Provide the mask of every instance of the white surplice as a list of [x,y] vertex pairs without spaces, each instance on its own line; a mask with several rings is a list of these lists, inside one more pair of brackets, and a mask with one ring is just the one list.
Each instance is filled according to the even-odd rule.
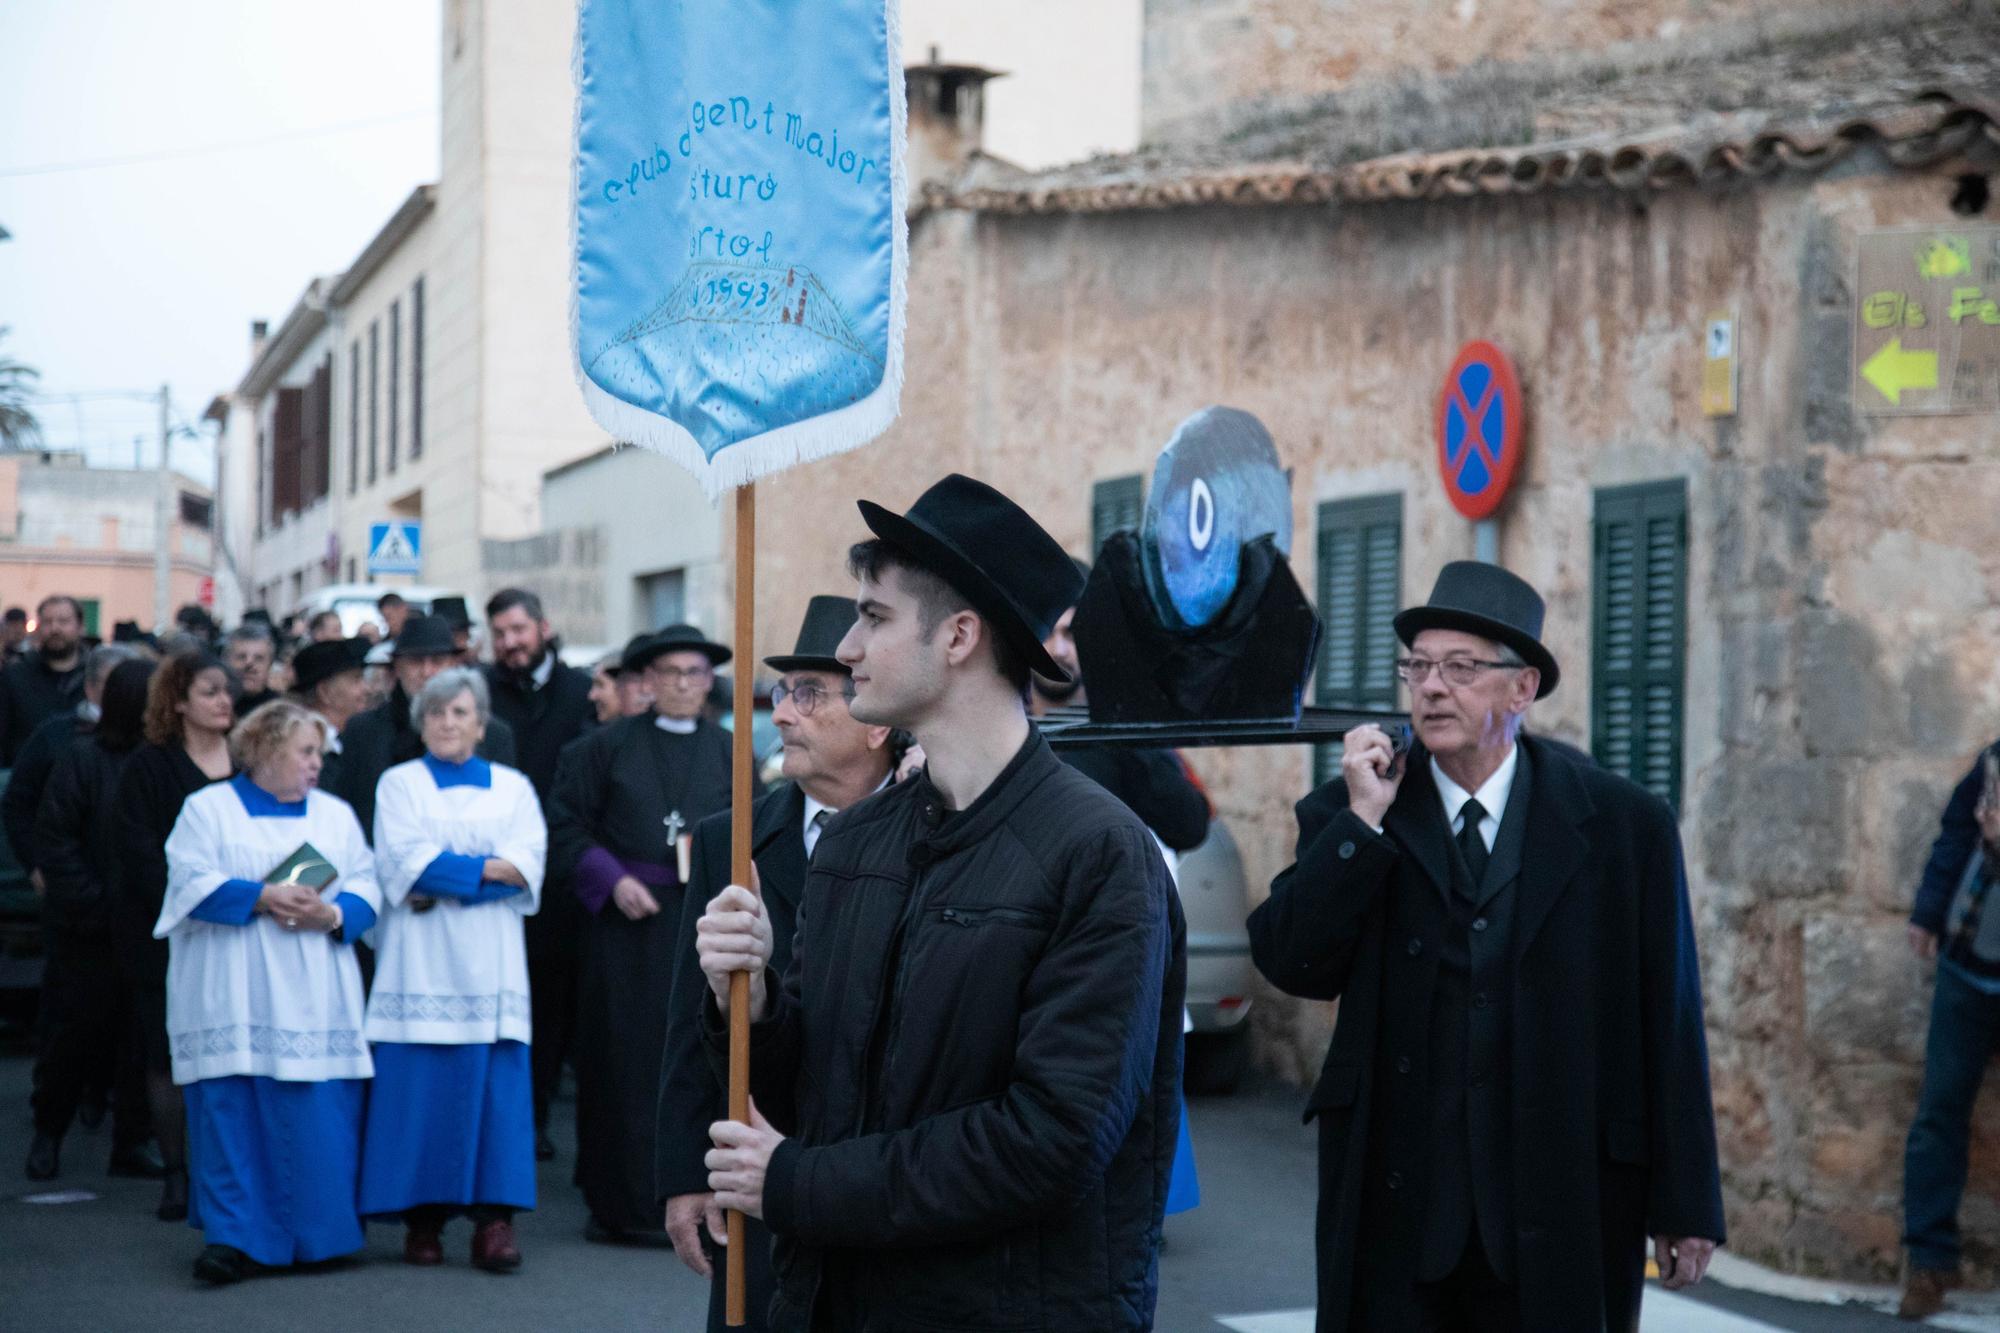
[[[539,909],[548,836],[540,804],[528,779],[515,768],[491,764],[489,787],[462,783],[440,788],[423,758],[389,768],[377,785],[375,847],[386,906],[372,937],[378,960],[365,1028],[371,1042],[470,1044],[532,1040],[523,918]],[[417,880],[441,853],[506,859],[524,875],[527,890],[477,905],[440,897],[429,910],[417,912],[408,904]]]
[[254,916],[243,926],[200,921],[191,913],[231,879],[260,882],[304,843],[309,843],[336,869],[337,877],[321,891],[327,902],[346,892],[381,910],[373,857],[350,806],[325,792],[309,791],[303,815],[250,814],[235,783],[223,781],[189,795],[165,846],[169,880],[154,936],[170,940],[166,1017],[176,1084],[235,1075],[259,1075],[292,1082],[372,1077],[373,1065],[362,1033],[363,989],[351,942],[337,942],[324,932],[287,929],[267,915]]

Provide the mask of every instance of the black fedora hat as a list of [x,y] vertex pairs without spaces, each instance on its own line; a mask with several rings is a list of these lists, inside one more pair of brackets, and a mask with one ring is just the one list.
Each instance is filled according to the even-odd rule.
[[457,656],[459,649],[454,639],[451,625],[444,617],[436,615],[413,616],[407,621],[393,643],[391,657],[420,656]]
[[1545,612],[1544,600],[1527,582],[1499,566],[1477,561],[1454,561],[1441,568],[1427,604],[1402,610],[1393,620],[1394,630],[1405,645],[1413,644],[1417,635],[1428,629],[1457,630],[1500,642],[1512,649],[1540,673],[1537,699],[1552,693],[1559,680],[1559,668],[1555,658],[1540,641]]
[[817,595],[810,599],[792,654],[763,658],[765,665],[782,674],[797,671],[823,671],[849,674],[849,668],[834,657],[838,646],[859,615],[855,599],[831,595]]
[[713,666],[721,666],[733,658],[732,649],[707,639],[697,627],[687,624],[675,624],[630,643],[621,662],[621,671],[642,670],[658,657],[670,652],[685,651],[698,652],[706,656]]
[[622,650],[608,665],[614,675],[621,675],[642,669],[632,663],[638,660],[640,651],[652,637],[651,632],[641,632],[630,639]]
[[871,531],[958,590],[1023,655],[1032,671],[1062,683],[1071,679],[1042,646],[1057,621],[1081,596],[1084,580],[1071,556],[1016,503],[986,483],[955,473],[933,485],[901,516],[865,499],[858,506]]
[[357,637],[306,644],[293,657],[294,692],[305,696],[318,684],[345,671],[363,669],[371,646],[366,640]]

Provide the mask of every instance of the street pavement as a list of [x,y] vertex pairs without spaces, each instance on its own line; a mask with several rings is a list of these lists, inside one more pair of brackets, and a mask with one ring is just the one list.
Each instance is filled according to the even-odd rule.
[[[423,1330],[428,1333],[467,1328],[701,1330],[707,1288],[665,1249],[606,1247],[583,1242],[584,1209],[570,1184],[572,1103],[557,1102],[559,1158],[540,1170],[540,1208],[516,1223],[527,1264],[518,1275],[493,1277],[469,1267],[467,1224],[456,1221],[446,1233],[447,1263],[442,1269],[415,1270],[400,1263],[401,1227],[373,1226],[360,1258],[226,1289],[205,1289],[189,1273],[200,1240],[189,1228],[155,1221],[156,1183],[105,1178],[108,1134],[73,1131],[63,1149],[64,1176],[50,1185],[32,1185],[18,1175],[31,1131],[26,1105],[31,1066],[16,1046],[0,1056],[0,1245],[0,1329],[181,1330]],[[1311,1226],[1316,1175],[1313,1134],[1299,1119],[1300,1093],[1280,1085],[1257,1085],[1230,1097],[1195,1100],[1190,1110],[1203,1194],[1202,1207],[1167,1221],[1158,1327],[1164,1333],[1310,1333],[1313,1297]],[[1783,1329],[1845,1333],[1906,1327],[1873,1310],[1782,1300],[1705,1285],[1698,1300],[1649,1291],[1644,1333],[1763,1333]],[[1950,1327],[2000,1329],[2000,1320],[1959,1318]]]

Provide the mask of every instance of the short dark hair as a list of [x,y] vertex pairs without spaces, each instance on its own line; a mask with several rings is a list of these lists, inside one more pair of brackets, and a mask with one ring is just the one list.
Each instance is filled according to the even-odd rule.
[[485,615],[489,622],[499,615],[516,608],[524,610],[531,620],[541,622],[546,619],[541,599],[535,592],[516,587],[507,587],[494,594],[485,605]]
[[12,624],[24,624],[28,618],[28,614],[25,608],[14,606],[6,609],[4,613],[4,622]]
[[876,537],[851,546],[848,556],[848,570],[851,577],[879,582],[889,569],[902,571],[904,586],[918,602],[922,633],[928,637],[949,616],[968,610],[979,616],[986,627],[999,674],[1025,698],[1030,685],[1031,673],[1028,662],[1017,646],[998,630],[998,626],[950,581],[921,563],[916,557],[904,549]]
[[330,617],[337,626],[341,624],[339,612],[332,610],[325,610],[315,614],[308,623],[308,633]]
[[376,603],[378,610],[386,610],[394,606],[400,606],[405,604],[405,599],[393,591],[383,593]]
[[83,608],[80,601],[75,597],[67,594],[52,594],[42,599],[36,606],[37,619],[46,617],[50,607],[57,605],[67,605],[81,624],[84,618]]
[[240,642],[260,642],[271,645],[275,653],[276,637],[269,625],[247,620],[227,633],[225,644],[234,644]]

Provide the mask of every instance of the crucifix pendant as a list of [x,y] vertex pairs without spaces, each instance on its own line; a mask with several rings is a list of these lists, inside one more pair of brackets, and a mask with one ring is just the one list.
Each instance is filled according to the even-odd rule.
[[686,827],[686,823],[681,814],[678,810],[674,810],[662,821],[667,831],[667,839],[670,846],[678,843],[682,832]]
[[691,869],[691,838],[683,833],[687,826],[680,812],[675,809],[663,821],[667,831],[669,848],[673,852],[679,882],[684,885],[689,881]]

